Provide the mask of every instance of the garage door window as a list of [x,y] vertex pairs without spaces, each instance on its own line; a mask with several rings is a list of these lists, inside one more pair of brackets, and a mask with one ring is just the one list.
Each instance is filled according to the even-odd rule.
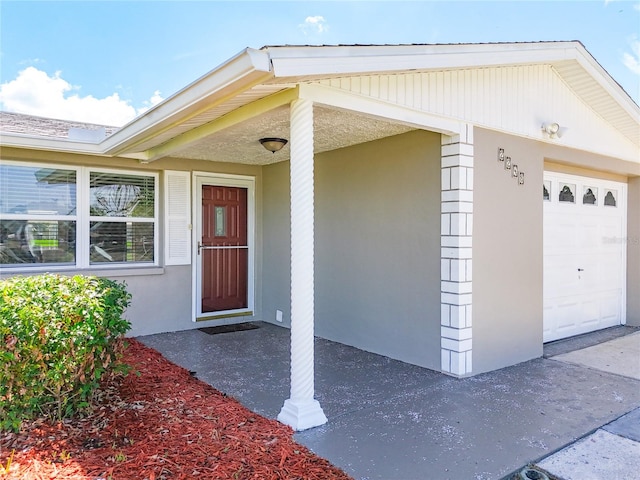
[[559,198],[559,202],[568,203],[575,203],[575,198],[574,193],[576,189],[574,184],[561,183],[560,185]]
[[617,205],[617,191],[615,190],[608,190],[605,196],[604,200],[604,204],[605,206],[609,206],[616,207]]
[[584,188],[583,200],[583,204],[586,205],[597,205],[597,194],[598,190],[596,187],[586,186]]

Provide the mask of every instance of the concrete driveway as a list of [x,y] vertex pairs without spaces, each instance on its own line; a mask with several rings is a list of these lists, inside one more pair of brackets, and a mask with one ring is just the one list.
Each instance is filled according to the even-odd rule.
[[[640,380],[575,362],[559,361],[554,357],[634,331],[627,326],[608,333],[599,333],[549,345],[550,358],[540,358],[511,367],[465,379],[459,379],[322,339],[316,339],[316,396],[329,420],[326,425],[295,434],[296,440],[358,479],[498,479],[511,476],[525,465],[540,461],[640,406]],[[257,323],[257,329],[210,335],[198,330],[139,337],[142,342],[159,351],[173,362],[195,372],[198,378],[241,401],[245,406],[266,417],[275,418],[289,394],[289,330],[271,324]]]

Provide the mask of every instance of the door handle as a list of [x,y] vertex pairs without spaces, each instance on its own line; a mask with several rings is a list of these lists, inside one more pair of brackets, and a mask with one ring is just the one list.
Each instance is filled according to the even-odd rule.
[[584,270],[585,269],[581,268],[576,269],[579,271],[577,272],[581,272],[584,271]]

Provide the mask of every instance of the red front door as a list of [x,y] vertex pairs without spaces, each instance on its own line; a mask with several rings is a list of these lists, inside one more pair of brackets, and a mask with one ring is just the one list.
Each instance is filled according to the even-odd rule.
[[202,185],[202,237],[200,250],[202,265],[202,313],[240,309],[248,307],[247,285],[248,281],[247,188]]

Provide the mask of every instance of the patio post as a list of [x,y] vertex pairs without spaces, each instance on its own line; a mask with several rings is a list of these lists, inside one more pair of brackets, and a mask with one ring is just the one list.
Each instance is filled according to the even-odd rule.
[[277,420],[299,431],[325,424],[327,419],[318,401],[314,399],[314,163],[313,140],[313,102],[305,99],[297,99],[291,103],[290,118],[291,155],[290,164],[291,199],[291,383],[290,398],[286,399]]

